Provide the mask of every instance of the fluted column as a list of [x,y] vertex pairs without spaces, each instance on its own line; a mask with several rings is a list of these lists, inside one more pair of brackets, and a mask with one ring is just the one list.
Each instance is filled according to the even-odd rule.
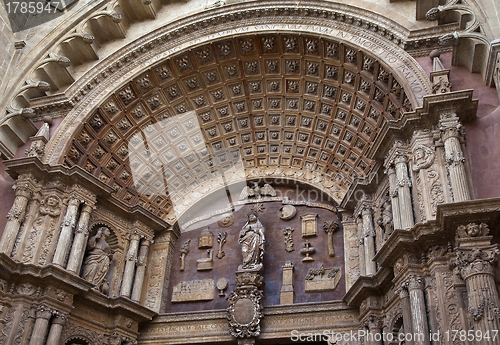
[[358,217],[357,218],[356,222],[358,230],[359,252],[359,262],[360,276],[366,276],[366,264],[365,255],[364,242],[363,229],[363,225],[362,218]]
[[136,261],[137,259],[138,249],[140,237],[138,234],[132,234],[131,237],[129,248],[127,253],[125,266],[120,295],[130,297],[132,287],[135,268]]
[[[491,245],[480,248],[462,249],[457,251],[457,256],[456,263],[461,277],[465,280],[467,291],[467,295],[470,315],[474,326],[473,329],[477,331],[481,331],[483,336],[488,332],[490,335],[492,330],[499,330],[500,326],[498,319],[500,307],[500,303],[496,288],[493,269],[493,264],[496,260],[497,255],[500,253],[496,245]],[[473,343],[479,345],[489,345],[498,344],[498,340],[491,337],[491,339],[484,338],[480,341]]]
[[415,275],[410,275],[403,284],[404,287],[408,289],[412,319],[412,332],[421,336],[414,337],[413,345],[430,345],[429,334],[429,330],[426,313],[424,293],[425,283],[422,277]]
[[76,218],[81,200],[75,197],[71,197],[68,203],[67,210],[61,225],[61,229],[58,241],[53,260],[54,264],[64,267],[67,254],[69,252],[73,234],[73,230],[75,226],[76,222]]
[[17,236],[26,211],[27,204],[32,195],[32,186],[28,182],[24,181],[18,183],[15,188],[15,200],[10,210],[7,215],[7,221],[0,243],[0,252],[10,256],[12,252],[15,242]]
[[88,236],[88,228],[90,216],[92,211],[93,207],[88,205],[84,205],[81,212],[78,224],[76,228],[75,234],[69,257],[68,262],[66,269],[75,273],[79,274],[82,263]]
[[[404,332],[408,334],[409,333],[413,334],[412,325],[412,314],[410,304],[410,299],[408,290],[405,288],[401,288],[398,292],[400,299],[403,318],[403,322]],[[408,339],[405,344],[406,345],[413,345],[413,339]]]
[[461,126],[456,115],[457,114],[445,114],[441,116],[440,123],[441,137],[444,144],[445,155],[453,196],[453,201],[455,202],[466,201],[471,199],[470,191],[468,185],[468,181],[464,163],[465,163],[465,157],[462,151],[460,140],[460,128]]
[[389,193],[390,195],[392,208],[394,229],[401,229],[402,227],[401,223],[399,199],[398,198],[398,182],[395,169],[391,166],[386,170],[389,180]]
[[412,200],[410,188],[411,186],[411,182],[408,175],[407,158],[405,154],[398,154],[395,159],[395,170],[397,179],[398,191],[398,198],[400,213],[401,229],[407,229],[412,228],[414,224]]
[[372,275],[376,273],[376,264],[373,260],[375,253],[375,232],[373,224],[372,209],[368,206],[363,206],[362,213],[363,235],[364,241],[365,259],[365,263],[366,275]]
[[148,254],[150,245],[153,241],[146,239],[142,241],[140,248],[137,263],[137,267],[133,287],[132,292],[131,299],[135,301],[140,301],[144,279],[146,270]]
[[43,345],[46,337],[50,319],[53,311],[47,307],[42,305],[37,308],[36,315],[36,319],[29,344],[30,345]]
[[55,312],[55,315],[52,321],[52,322],[47,340],[46,345],[60,345],[61,338],[63,327],[67,320],[67,316],[66,315],[59,312]]

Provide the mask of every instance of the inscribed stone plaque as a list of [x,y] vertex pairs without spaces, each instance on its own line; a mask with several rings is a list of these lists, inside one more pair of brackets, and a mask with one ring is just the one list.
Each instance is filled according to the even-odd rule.
[[172,296],[172,302],[202,301],[214,300],[215,287],[214,280],[210,279],[205,280],[201,280],[187,281],[181,282],[174,286]]

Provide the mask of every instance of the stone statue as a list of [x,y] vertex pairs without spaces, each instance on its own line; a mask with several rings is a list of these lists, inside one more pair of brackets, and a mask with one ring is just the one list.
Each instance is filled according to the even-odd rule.
[[238,241],[242,247],[243,264],[238,269],[249,270],[260,269],[262,265],[264,253],[264,243],[265,239],[264,234],[265,229],[260,221],[256,212],[250,212],[248,215],[248,220],[240,232]]
[[385,236],[384,234],[385,240],[394,231],[393,218],[392,209],[392,205],[388,197],[383,198],[383,203],[381,207],[381,214],[379,218],[377,219],[377,223],[384,232]]
[[113,255],[113,251],[105,239],[110,236],[110,230],[106,227],[101,227],[97,231],[96,235],[90,238],[87,247],[88,253],[83,266],[83,278],[95,285],[98,289],[102,286],[109,269],[111,260]]

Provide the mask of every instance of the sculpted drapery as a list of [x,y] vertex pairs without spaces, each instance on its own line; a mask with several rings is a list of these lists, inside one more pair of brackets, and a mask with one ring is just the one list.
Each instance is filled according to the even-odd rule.
[[109,269],[111,260],[113,255],[113,251],[105,240],[110,234],[110,230],[105,227],[99,227],[95,236],[91,237],[87,245],[88,253],[83,266],[83,272],[82,274],[83,278],[100,288],[104,281]]
[[254,269],[262,267],[264,252],[264,246],[265,238],[264,233],[265,229],[258,217],[257,213],[248,213],[248,220],[240,232],[238,240],[242,247],[243,262],[240,269]]

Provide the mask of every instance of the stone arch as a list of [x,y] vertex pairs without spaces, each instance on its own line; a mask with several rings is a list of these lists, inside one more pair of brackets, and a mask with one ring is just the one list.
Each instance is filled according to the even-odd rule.
[[[114,195],[128,205],[138,204],[161,218],[172,221],[172,198],[185,199],[187,194],[175,195],[160,184],[172,176],[179,186],[195,189],[201,185],[199,180],[188,186],[190,176],[199,176],[212,169],[214,162],[222,169],[231,161],[231,169],[248,176],[249,170],[265,166],[275,166],[298,179],[312,174],[314,179],[324,181],[338,205],[356,178],[367,176],[375,167],[374,150],[369,144],[384,135],[386,123],[398,121],[402,115],[421,105],[423,97],[430,90],[428,81],[421,69],[405,51],[382,35],[368,35],[357,27],[343,23],[327,26],[325,19],[317,18],[318,25],[303,25],[300,18],[293,26],[278,17],[275,24],[249,25],[248,21],[234,22],[231,29],[194,38],[192,32],[181,36],[158,31],[155,38],[163,37],[167,43],[152,48],[151,54],[115,72],[80,99],[78,105],[68,114],[46,149],[46,161],[53,164],[78,165],[114,188]],[[171,118],[189,119],[190,115],[207,147],[194,159],[200,163],[185,173],[183,182],[177,175],[191,163],[185,161],[181,165],[162,157],[153,172],[150,167],[163,153],[162,144],[173,147],[175,133],[189,135],[188,125]],[[181,145],[189,148],[191,153],[197,150],[196,137],[187,138],[185,143],[175,142],[178,147],[176,156],[183,155]],[[161,176],[155,179],[163,193],[155,193],[153,187],[136,174]],[[152,150],[149,157],[142,156],[137,147]],[[135,162],[129,155],[131,148],[138,153]],[[162,133],[159,137],[153,137],[153,132]]]

